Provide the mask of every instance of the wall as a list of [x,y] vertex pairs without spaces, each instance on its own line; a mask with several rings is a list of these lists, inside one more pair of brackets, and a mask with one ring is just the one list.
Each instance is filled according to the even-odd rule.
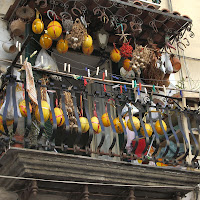
[[[190,45],[190,46],[185,49],[184,52],[180,50],[180,54],[185,57],[185,61],[183,57],[181,60],[182,66],[182,71],[178,73],[177,73],[170,79],[180,80],[183,73],[183,78],[187,80],[185,83],[187,89],[198,89],[200,86],[199,76],[200,72],[200,67],[199,69],[200,61],[200,53],[199,55],[200,47],[200,39],[199,41],[200,35],[200,26],[199,28],[200,17],[199,13],[200,7],[200,1],[194,0],[183,0],[179,1],[175,0],[171,0],[172,11],[177,11],[182,15],[186,15],[190,17],[193,21],[193,25],[192,30],[194,32],[195,36],[194,38],[190,38],[188,34],[184,35],[189,39]],[[181,199],[184,200],[200,200],[200,192],[197,199],[195,192],[190,192],[192,193],[187,194],[185,198]],[[168,8],[170,11],[170,0],[162,0],[161,6],[161,10],[163,8]],[[185,77],[189,77],[191,80],[191,88],[189,84],[189,79]],[[174,80],[172,84],[175,84]]]
[[184,52],[180,50],[180,55],[185,57],[185,62],[183,58],[181,59],[182,67],[182,71],[179,72],[175,74],[175,78],[176,80],[180,80],[183,73],[183,78],[187,80],[185,80],[186,88],[190,90],[189,81],[189,77],[191,80],[191,89],[197,90],[195,89],[200,88],[200,81],[199,77],[200,69],[198,66],[200,62],[200,56],[199,52],[200,48],[200,39],[199,41],[200,36],[199,27],[200,17],[199,13],[200,7],[200,1],[194,0],[183,0],[179,1],[175,0],[163,0],[161,2],[161,8],[159,9],[166,8],[170,9],[169,4],[170,6],[170,1],[171,1],[172,5],[172,11],[177,11],[182,15],[186,15],[190,17],[193,21],[193,25],[192,30],[194,32],[195,36],[194,38],[190,38],[188,33],[184,36],[189,39],[190,45],[190,46],[185,49]]

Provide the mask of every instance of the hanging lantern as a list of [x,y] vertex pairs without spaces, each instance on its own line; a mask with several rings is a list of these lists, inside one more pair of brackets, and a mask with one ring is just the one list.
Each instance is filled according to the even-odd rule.
[[[19,104],[19,108],[20,112],[23,117],[27,117],[27,113],[26,104],[25,100],[21,101]],[[32,112],[32,107],[30,103],[29,102],[29,108],[31,114]]]
[[[153,132],[153,130],[150,124],[146,123],[145,124],[145,128],[149,137],[151,137],[151,136]],[[141,127],[140,132],[145,138],[145,133],[143,127]]]
[[[42,110],[44,118],[44,122],[45,122],[49,119],[50,113],[50,108],[49,104],[45,101],[42,100],[41,103]],[[40,115],[38,106],[36,106],[35,112],[35,116],[37,121],[40,121]]]
[[[155,128],[157,132],[159,135],[163,135],[164,133],[161,127],[160,122],[158,119],[155,124]],[[165,131],[167,131],[167,127],[166,123],[162,120],[162,124],[164,128]]]
[[[133,115],[132,120],[137,131],[138,130],[140,129],[140,122],[138,118],[134,116]],[[127,125],[129,129],[129,130],[133,131],[134,130],[131,124],[130,118],[129,120],[128,118]]]
[[57,43],[57,44],[56,48],[58,52],[62,54],[62,53],[66,53],[68,50],[68,44],[67,40],[63,39],[60,39]]
[[[55,117],[56,117],[57,126],[59,127],[63,125],[65,121],[64,115],[62,109],[58,108],[57,106],[56,108],[54,108]],[[52,113],[50,113],[50,120],[53,125],[53,120]]]
[[84,38],[82,45],[84,48],[88,48],[92,46],[93,42],[92,37],[89,35],[85,35]]
[[40,44],[42,48],[46,49],[46,50],[50,48],[52,44],[52,40],[50,36],[47,34],[45,34],[41,36],[40,39]]
[[88,119],[84,117],[81,117],[79,118],[80,120],[82,133],[86,133],[89,129],[89,124]]
[[110,55],[111,60],[116,63],[118,63],[120,61],[121,57],[120,51],[115,47],[114,48],[111,52]]
[[57,21],[53,20],[55,21],[50,22],[47,28],[47,32],[49,36],[53,39],[57,39],[61,34],[62,32],[62,28],[61,24]]
[[82,46],[82,50],[85,55],[91,55],[94,49],[93,44],[91,47],[87,48],[86,48]]
[[[113,121],[115,128],[117,133],[119,134],[123,133],[122,123],[121,125],[119,118],[115,118]],[[124,125],[126,129],[126,123],[124,119],[122,117],[122,120],[124,124]]]
[[130,63],[131,61],[129,59],[125,59],[123,63],[123,68],[127,71],[133,70],[132,69],[132,67]]
[[43,32],[44,28],[44,24],[42,20],[42,15],[38,12],[40,11],[36,10],[36,19],[33,21],[32,26],[32,31],[36,34],[41,34]]
[[111,124],[109,118],[108,113],[104,113],[101,118],[102,120],[102,122],[105,127],[109,127]]
[[94,117],[91,118],[91,120],[94,132],[97,134],[101,132],[101,128],[98,118],[94,116]]

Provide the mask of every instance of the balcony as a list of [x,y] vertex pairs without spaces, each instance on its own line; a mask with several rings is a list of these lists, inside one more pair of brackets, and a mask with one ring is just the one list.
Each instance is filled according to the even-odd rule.
[[[156,86],[116,80],[112,75],[113,69],[113,64],[108,58],[109,53],[105,51],[102,57],[102,50],[95,49],[93,56],[88,57],[83,55],[80,51],[70,50],[65,56],[56,56],[54,43],[51,52],[57,62],[60,72],[26,64],[18,63],[24,56],[32,63],[33,47],[40,48],[38,41],[31,34],[28,35],[16,57],[12,61],[3,60],[11,65],[2,77],[1,93],[3,102],[0,112],[1,116],[0,125],[0,175],[0,184],[8,190],[17,192],[22,200],[29,199],[29,194],[34,193],[38,196],[45,194],[58,195],[68,199],[128,199],[171,199],[183,197],[187,193],[196,189],[199,182],[199,171],[200,147],[199,112],[198,108],[199,98],[199,93],[194,91],[178,90],[178,97],[157,93],[156,89],[164,90],[163,86]],[[165,48],[165,36],[169,35],[169,41],[173,42],[184,36],[185,31],[191,32],[191,20],[186,17],[164,12],[146,7],[145,2],[142,6],[126,1],[102,0],[100,5],[96,0],[84,0],[89,18],[94,15],[93,10],[98,7],[104,10],[109,19],[116,16],[118,22],[130,25],[133,19],[141,23],[142,32],[135,32],[128,27],[132,37],[136,38],[139,44],[146,45],[150,36],[154,39],[160,48]],[[81,1],[64,1],[57,0],[51,1],[51,5],[56,7],[57,12],[61,11],[64,4],[69,12],[73,11],[74,6],[82,5]],[[105,25],[105,29],[110,35],[108,43],[108,50],[114,41],[117,46],[121,44],[115,30]],[[15,11],[19,5],[24,5],[22,1],[16,1],[5,16],[5,20],[12,21],[15,17]],[[133,116],[134,105],[138,110],[134,115],[137,119],[130,117],[129,130],[123,122],[125,116]],[[72,61],[71,70],[67,70],[66,59]],[[97,22],[92,20],[89,30],[91,33]],[[29,6],[34,8],[35,2],[29,0]],[[152,98],[157,99],[157,105],[152,105]],[[130,138],[130,126],[134,134],[134,138]],[[95,69],[89,74],[88,69],[91,65]],[[97,78],[96,69],[100,65],[100,72]],[[93,115],[97,117],[100,122],[92,120]],[[44,22],[48,23],[48,19],[44,17]],[[124,105],[128,105],[125,112]],[[59,112],[53,108],[60,108]],[[41,57],[41,66],[44,61]],[[158,130],[157,123],[161,125]],[[33,72],[34,76],[28,76]],[[41,13],[42,8],[38,5]],[[107,78],[105,72],[109,73]],[[24,101],[19,101],[21,97]],[[132,39],[131,44],[135,43]],[[144,126],[148,123],[149,127]]]

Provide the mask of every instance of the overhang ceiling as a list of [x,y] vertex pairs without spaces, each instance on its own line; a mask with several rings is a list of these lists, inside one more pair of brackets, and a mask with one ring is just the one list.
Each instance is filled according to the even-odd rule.
[[[121,32],[121,26],[116,29],[117,25],[124,24],[124,28],[127,28],[124,33],[128,33],[128,40],[132,39],[131,40],[131,44],[134,44],[134,41],[139,44],[145,45],[148,44],[148,40],[152,39],[154,43],[158,44],[158,47],[163,47],[165,44],[165,37],[167,34],[170,38],[170,40],[183,38],[185,31],[191,31],[191,27],[192,23],[192,20],[186,16],[181,16],[177,13],[166,13],[166,10],[163,11],[149,8],[145,6],[138,6],[138,4],[134,4],[133,1],[123,0],[54,0],[47,0],[48,3],[46,7],[44,7],[44,0],[30,0],[26,1],[22,0],[16,0],[15,2],[8,11],[5,17],[6,20],[11,21],[15,18],[15,13],[18,7],[24,5],[28,4],[33,9],[37,8],[41,13],[46,25],[50,22],[46,15],[46,10],[53,9],[58,15],[62,12],[68,12],[72,16],[73,20],[81,16],[85,16],[86,20],[89,24],[88,32],[95,38],[95,33],[103,27],[110,35],[109,42],[110,44],[115,43],[121,45],[120,36],[115,35]],[[80,9],[81,15],[79,12]],[[191,36],[193,33],[191,32]]]

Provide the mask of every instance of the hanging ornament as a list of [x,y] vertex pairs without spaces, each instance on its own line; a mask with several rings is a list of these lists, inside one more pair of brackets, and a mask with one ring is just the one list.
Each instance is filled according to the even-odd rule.
[[[122,123],[121,125],[119,118],[115,118],[113,121],[115,128],[117,133],[119,134],[123,133]],[[122,120],[124,124],[124,125],[126,129],[127,124],[126,126],[126,122],[122,117]]]
[[121,77],[125,80],[128,81],[132,81],[135,77],[135,72],[133,70],[127,71],[122,67],[121,66],[120,73]]
[[122,47],[120,49],[121,56],[127,58],[132,57],[133,49],[133,48],[130,44],[129,46],[130,41],[126,43],[123,43]]
[[[21,101],[19,104],[19,108],[20,112],[23,117],[27,117],[27,113],[26,104],[25,100]],[[29,108],[31,114],[32,112],[32,107],[30,103],[29,102]]]
[[80,117],[80,119],[79,117],[81,125],[82,133],[86,133],[89,129],[89,124],[88,119],[84,117]]
[[101,127],[99,121],[99,119],[95,116],[91,118],[92,126],[95,133],[97,134],[101,132]]
[[109,118],[108,113],[104,113],[101,118],[102,120],[102,122],[105,127],[109,127],[111,124]]
[[[145,128],[149,137],[151,137],[151,136],[153,132],[153,130],[150,124],[146,123],[145,124]],[[143,127],[141,127],[140,132],[145,138],[145,133]]]
[[32,31],[36,34],[41,34],[43,32],[44,28],[44,24],[42,20],[42,16],[36,8],[36,19],[33,21],[32,26]]
[[63,39],[60,39],[57,43],[57,44],[56,48],[58,52],[62,54],[62,53],[66,53],[68,50],[68,44],[67,40]]
[[[133,115],[132,120],[134,125],[137,131],[138,130],[140,129],[140,122],[138,118],[134,116]],[[129,129],[129,130],[134,131],[133,127],[132,127],[130,119],[128,119],[127,124],[127,125]]]
[[82,46],[82,50],[85,55],[91,55],[94,49],[93,44],[91,47],[87,48],[86,48]]
[[73,20],[71,14],[70,14],[67,12],[61,12],[60,14],[62,21],[63,28],[65,29],[67,35],[68,34],[69,34],[72,29],[73,25]]
[[52,41],[51,37],[47,34],[45,34],[41,36],[40,39],[40,43],[41,47],[47,50],[48,49],[52,46]]
[[[61,109],[57,107],[55,108],[54,109],[56,120],[58,128],[59,127],[63,125],[65,121],[64,115],[62,109]],[[51,124],[53,124],[53,120],[52,113],[50,113],[50,118]]]
[[80,19],[77,18],[74,23],[71,31],[70,34],[66,35],[66,40],[68,41],[69,47],[70,47],[74,49],[80,48],[84,40],[85,36],[87,36],[87,31],[83,24],[81,23]]
[[123,68],[127,71],[133,70],[132,69],[132,68],[130,64],[131,61],[129,59],[125,59],[123,63]]
[[53,21],[51,22],[50,22],[47,28],[47,32],[49,36],[50,35],[52,39],[56,39],[60,36],[62,32],[62,28],[61,24],[57,21]]
[[55,20],[58,19],[58,18],[55,12],[51,10],[48,10],[47,12],[47,16],[52,20],[50,16],[50,13],[54,18],[54,20],[50,22],[47,28],[47,32],[49,36],[51,36],[52,39],[57,39],[62,33],[62,28],[61,24],[57,21]]
[[[164,135],[164,133],[161,127],[160,122],[158,119],[155,124],[155,128],[158,134],[160,135]],[[162,124],[164,128],[165,131],[167,131],[167,127],[166,123],[162,120]]]
[[84,38],[82,45],[84,48],[88,48],[92,46],[93,42],[92,37],[89,35],[85,35]]
[[114,43],[114,49],[111,51],[110,56],[111,60],[116,63],[117,63],[121,60],[121,56],[120,52],[116,47]]
[[[45,101],[42,100],[41,103],[42,109],[44,120],[45,123],[49,118],[50,114],[50,108],[49,104]],[[37,121],[40,121],[40,114],[38,106],[36,106],[35,113],[35,117]]]

